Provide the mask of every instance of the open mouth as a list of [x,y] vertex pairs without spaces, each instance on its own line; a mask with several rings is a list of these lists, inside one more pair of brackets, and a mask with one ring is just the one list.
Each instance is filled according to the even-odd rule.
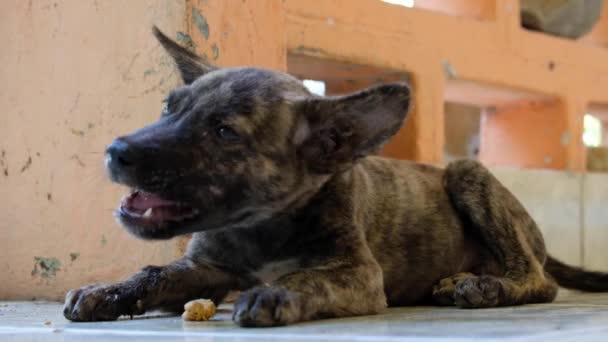
[[165,199],[158,195],[140,190],[135,189],[128,195],[123,197],[120,205],[119,212],[123,219],[127,219],[130,223],[134,223],[140,226],[152,226],[156,227],[163,226],[168,223],[178,223],[191,220],[199,215],[199,211],[195,208],[185,203]]

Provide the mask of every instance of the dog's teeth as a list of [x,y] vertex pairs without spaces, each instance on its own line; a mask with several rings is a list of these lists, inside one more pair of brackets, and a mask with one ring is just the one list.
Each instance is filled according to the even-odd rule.
[[152,216],[153,210],[152,208],[149,208],[144,212],[143,217],[146,218],[150,218]]

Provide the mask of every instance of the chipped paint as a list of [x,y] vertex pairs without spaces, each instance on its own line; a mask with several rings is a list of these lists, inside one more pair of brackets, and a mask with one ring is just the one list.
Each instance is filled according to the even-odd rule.
[[148,69],[144,71],[144,77],[147,77],[156,73],[157,71],[155,69],[151,68],[152,69]]
[[133,79],[132,78],[130,75],[132,69],[136,61],[140,55],[140,53],[139,52],[132,56],[132,57],[124,72],[122,73],[122,77],[124,81],[128,81]]
[[69,129],[72,134],[76,135],[81,137],[85,135],[85,132],[83,130],[79,130],[72,128]]
[[304,54],[307,55],[311,55],[324,56],[329,54],[324,50],[320,48],[307,47],[302,45],[300,45],[294,50],[298,53]]
[[219,48],[216,43],[213,43],[212,48],[211,46],[212,50],[213,60],[217,60],[219,56]]
[[34,256],[34,267],[31,273],[32,277],[38,275],[41,277],[46,279],[55,277],[57,272],[61,270],[61,265],[60,261],[56,258],[52,257],[50,258]]
[[69,254],[70,258],[70,259],[72,262],[76,260],[80,255],[81,254],[77,252],[73,252]]
[[444,75],[449,79],[454,79],[458,77],[458,75],[455,68],[449,61],[445,60],[443,62],[442,60],[442,64]]
[[192,51],[194,51],[196,47],[190,35],[187,34],[182,32],[177,32],[176,36],[176,40],[181,43],[181,44],[187,48]]
[[192,20],[193,22],[197,27],[199,31],[207,41],[208,37],[209,39],[209,26],[206,19],[200,12],[197,8],[193,6],[192,9]]
[[80,158],[78,155],[74,154],[68,159],[76,161],[77,164],[81,167],[85,167],[86,165]]
[[3,148],[0,154],[0,167],[4,168],[3,169],[3,172],[5,177],[8,177],[9,174],[8,169],[8,165],[5,158],[6,158],[6,152]]
[[75,98],[74,102],[68,112],[71,113],[76,109],[79,103],[81,94],[82,93],[78,92]]
[[22,173],[29,169],[32,163],[32,160],[31,156],[28,156],[28,158],[26,162],[22,167],[20,172]]

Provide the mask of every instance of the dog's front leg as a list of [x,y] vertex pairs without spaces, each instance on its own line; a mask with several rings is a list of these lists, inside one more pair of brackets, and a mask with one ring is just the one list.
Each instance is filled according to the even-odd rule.
[[123,315],[139,315],[150,310],[162,310],[176,312],[183,310],[183,306],[187,301],[197,298],[211,298],[216,304],[220,302],[230,290],[248,286],[246,280],[208,265],[198,264],[184,258],[165,266],[148,266],[124,281],[113,284],[99,284],[91,285],[69,291],[66,296],[64,306],[64,316],[73,321],[99,321],[114,320]]
[[355,260],[347,258],[331,260],[317,267],[302,270],[283,276],[270,286],[259,286],[242,293],[235,304],[233,319],[239,325],[249,327],[259,327],[284,325],[319,318],[340,317],[371,314],[377,313],[386,307],[386,298],[384,293],[382,272],[376,261],[371,258],[367,260]]

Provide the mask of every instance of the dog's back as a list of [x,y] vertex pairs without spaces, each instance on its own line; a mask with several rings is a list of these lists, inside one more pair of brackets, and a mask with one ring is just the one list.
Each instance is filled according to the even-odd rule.
[[410,304],[425,299],[439,279],[463,271],[469,271],[472,267],[473,253],[479,253],[479,245],[470,237],[465,235],[462,223],[452,206],[443,186],[443,178],[444,170],[436,167],[405,161],[379,157],[368,157],[352,169],[351,186],[353,202],[362,221],[369,247],[383,269],[385,287],[389,304],[394,305]]

